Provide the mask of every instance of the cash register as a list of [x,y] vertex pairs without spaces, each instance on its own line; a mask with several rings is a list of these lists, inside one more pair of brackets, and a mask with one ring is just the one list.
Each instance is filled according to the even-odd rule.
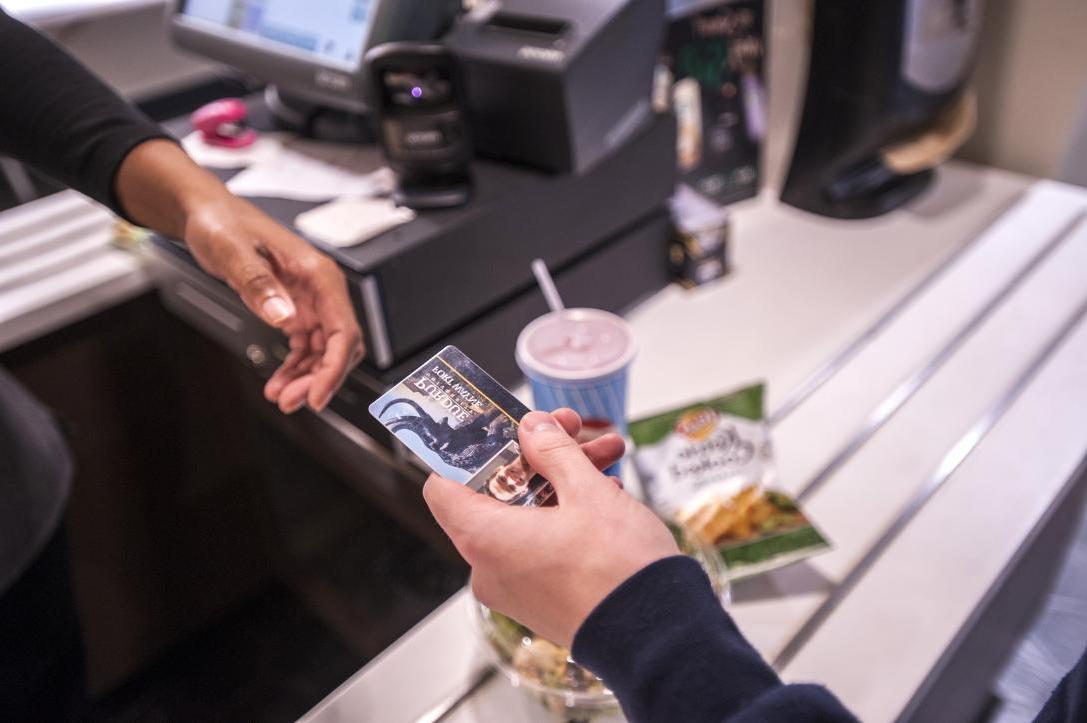
[[[349,248],[318,245],[343,267],[366,338],[368,357],[331,405],[348,421],[366,427],[366,403],[442,345],[455,343],[507,384],[518,379],[512,351],[518,330],[546,310],[529,270],[532,258],[543,257],[567,303],[620,311],[666,284],[670,221],[666,204],[675,184],[675,129],[671,118],[649,111],[653,69],[664,17],[664,0],[510,0],[474,3],[470,10],[436,0],[339,0],[305,4],[283,0],[181,0],[171,9],[172,36],[178,45],[261,77],[270,84],[264,101],[250,100],[254,126],[292,124],[298,131],[320,136],[331,117],[366,125],[368,106],[364,55],[370,48],[392,41],[442,42],[462,61],[470,127],[477,154],[470,165],[474,186],[470,202],[456,208],[419,211],[414,220]],[[285,349],[279,335],[249,314],[228,289],[201,271],[180,243],[155,238],[161,294],[168,307],[251,363],[259,375],[270,374]],[[313,203],[257,197],[252,201],[288,225]]]

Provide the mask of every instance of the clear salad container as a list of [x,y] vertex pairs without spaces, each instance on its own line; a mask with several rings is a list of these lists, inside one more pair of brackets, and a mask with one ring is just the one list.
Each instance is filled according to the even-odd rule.
[[[560,719],[568,721],[587,721],[597,716],[617,712],[619,708],[616,698],[600,679],[573,661],[569,650],[538,636],[521,624],[474,601],[472,612],[484,648],[511,684],[537,699]],[[686,536],[673,525],[672,529],[683,552],[699,561],[707,573],[723,606],[728,604],[729,591],[724,564],[716,551],[692,536]]]

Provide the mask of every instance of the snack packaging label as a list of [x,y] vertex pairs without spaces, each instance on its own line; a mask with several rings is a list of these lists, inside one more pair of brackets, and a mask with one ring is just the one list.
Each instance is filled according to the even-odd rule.
[[369,412],[437,474],[462,483],[475,490],[512,505],[531,506],[542,504],[553,495],[551,484],[531,470],[520,453],[517,430],[520,421],[530,410],[456,347],[447,346],[370,405]]
[[769,428],[763,420],[763,385],[755,385],[738,392],[630,423],[629,430],[635,444],[634,463],[649,502],[663,517],[673,520],[718,550],[733,580],[754,575],[789,564],[828,548],[829,544],[790,497],[772,489],[777,477]]

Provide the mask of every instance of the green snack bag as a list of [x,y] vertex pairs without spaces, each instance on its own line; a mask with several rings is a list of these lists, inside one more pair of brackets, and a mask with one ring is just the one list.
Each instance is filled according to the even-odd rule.
[[634,463],[649,504],[664,518],[673,520],[718,550],[732,580],[753,576],[794,562],[829,548],[828,540],[815,528],[792,498],[772,489],[777,479],[769,428],[763,419],[763,384],[757,384],[733,393],[632,422],[628,428],[635,445]]

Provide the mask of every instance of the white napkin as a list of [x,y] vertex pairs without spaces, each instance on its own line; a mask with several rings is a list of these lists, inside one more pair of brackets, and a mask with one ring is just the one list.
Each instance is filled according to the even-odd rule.
[[281,151],[272,157],[250,166],[229,180],[226,186],[235,194],[251,197],[269,197],[313,201],[327,200],[344,197],[384,195],[390,193],[395,183],[395,176],[391,170],[383,166],[380,152],[376,147],[353,144],[331,144],[297,139],[283,145]]
[[339,199],[302,213],[295,218],[295,226],[309,237],[337,247],[347,247],[356,245],[385,231],[415,219],[415,213],[410,209],[395,205],[391,200],[360,197],[348,197]]

